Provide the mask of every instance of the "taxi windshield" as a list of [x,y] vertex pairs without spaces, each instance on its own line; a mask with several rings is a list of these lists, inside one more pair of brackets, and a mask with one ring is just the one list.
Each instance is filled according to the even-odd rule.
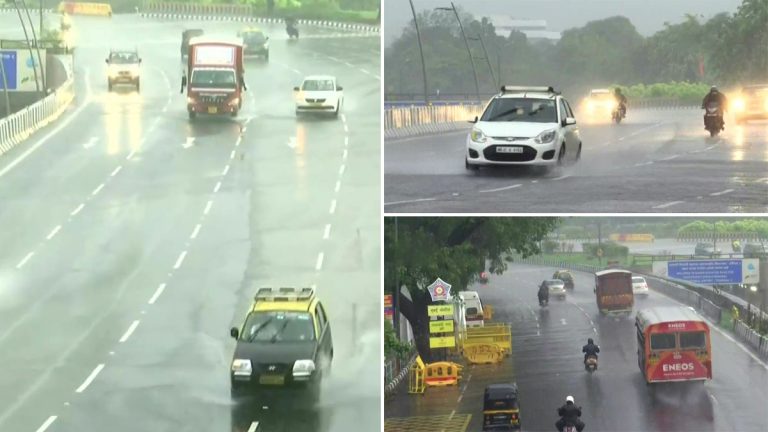
[[135,53],[112,53],[110,57],[110,63],[115,64],[131,64],[138,63],[138,55]]
[[306,80],[302,86],[302,90],[307,91],[334,91],[335,89],[334,85],[332,80]]
[[546,123],[557,123],[557,113],[554,99],[508,98],[495,98],[485,111],[480,121],[491,122],[523,122]]
[[310,314],[306,312],[268,311],[266,312],[254,312],[249,315],[247,319],[240,339],[244,341],[253,342],[305,342],[315,340],[315,335],[313,322]]

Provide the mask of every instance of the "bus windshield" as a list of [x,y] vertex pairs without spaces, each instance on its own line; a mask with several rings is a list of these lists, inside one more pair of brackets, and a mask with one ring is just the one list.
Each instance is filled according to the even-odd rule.
[[675,333],[658,333],[650,335],[650,346],[651,350],[657,350],[676,349],[676,340]]
[[706,349],[706,336],[704,332],[681,332],[680,335],[680,349]]

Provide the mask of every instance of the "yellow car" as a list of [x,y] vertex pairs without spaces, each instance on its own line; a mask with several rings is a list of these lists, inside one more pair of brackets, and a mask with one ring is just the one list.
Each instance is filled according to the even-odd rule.
[[244,47],[244,56],[263,56],[265,60],[269,60],[269,37],[264,34],[260,29],[249,27],[238,32],[237,36],[243,39]]
[[608,89],[593,89],[583,102],[582,109],[589,119],[601,120],[610,118],[613,111],[618,105],[612,92]]
[[741,90],[740,94],[733,99],[730,106],[730,110],[734,115],[735,121],[738,125],[748,120],[764,119],[768,119],[768,84],[754,85],[744,86]]
[[333,343],[327,315],[313,288],[281,288],[276,290],[272,288],[261,288],[257,292],[241,328],[233,327],[230,331],[231,336],[237,341],[231,365],[231,392],[233,397],[250,396],[270,399],[284,395],[291,400],[305,399],[308,404],[315,404],[319,399],[321,379],[329,372],[333,356]]

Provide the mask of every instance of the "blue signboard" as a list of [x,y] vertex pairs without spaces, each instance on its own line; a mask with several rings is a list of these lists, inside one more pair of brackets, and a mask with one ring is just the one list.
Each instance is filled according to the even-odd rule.
[[720,284],[739,284],[743,283],[743,261],[740,259],[721,259],[717,260],[672,261],[668,261],[668,277],[705,285]]
[[5,82],[7,82],[8,90],[17,90],[17,51],[0,51],[0,61],[2,61],[5,74],[5,80],[3,80],[2,69],[0,69],[0,89],[5,89]]

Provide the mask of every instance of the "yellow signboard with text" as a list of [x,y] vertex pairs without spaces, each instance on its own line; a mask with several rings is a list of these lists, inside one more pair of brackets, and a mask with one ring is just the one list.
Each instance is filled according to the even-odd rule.
[[446,336],[444,337],[430,337],[430,349],[443,348],[451,348],[455,347],[455,336]]
[[445,320],[441,321],[430,321],[430,334],[441,333],[452,333],[454,330],[454,322],[451,320]]
[[447,304],[443,305],[428,305],[428,317],[439,316],[452,316],[454,312],[453,305],[451,304]]

